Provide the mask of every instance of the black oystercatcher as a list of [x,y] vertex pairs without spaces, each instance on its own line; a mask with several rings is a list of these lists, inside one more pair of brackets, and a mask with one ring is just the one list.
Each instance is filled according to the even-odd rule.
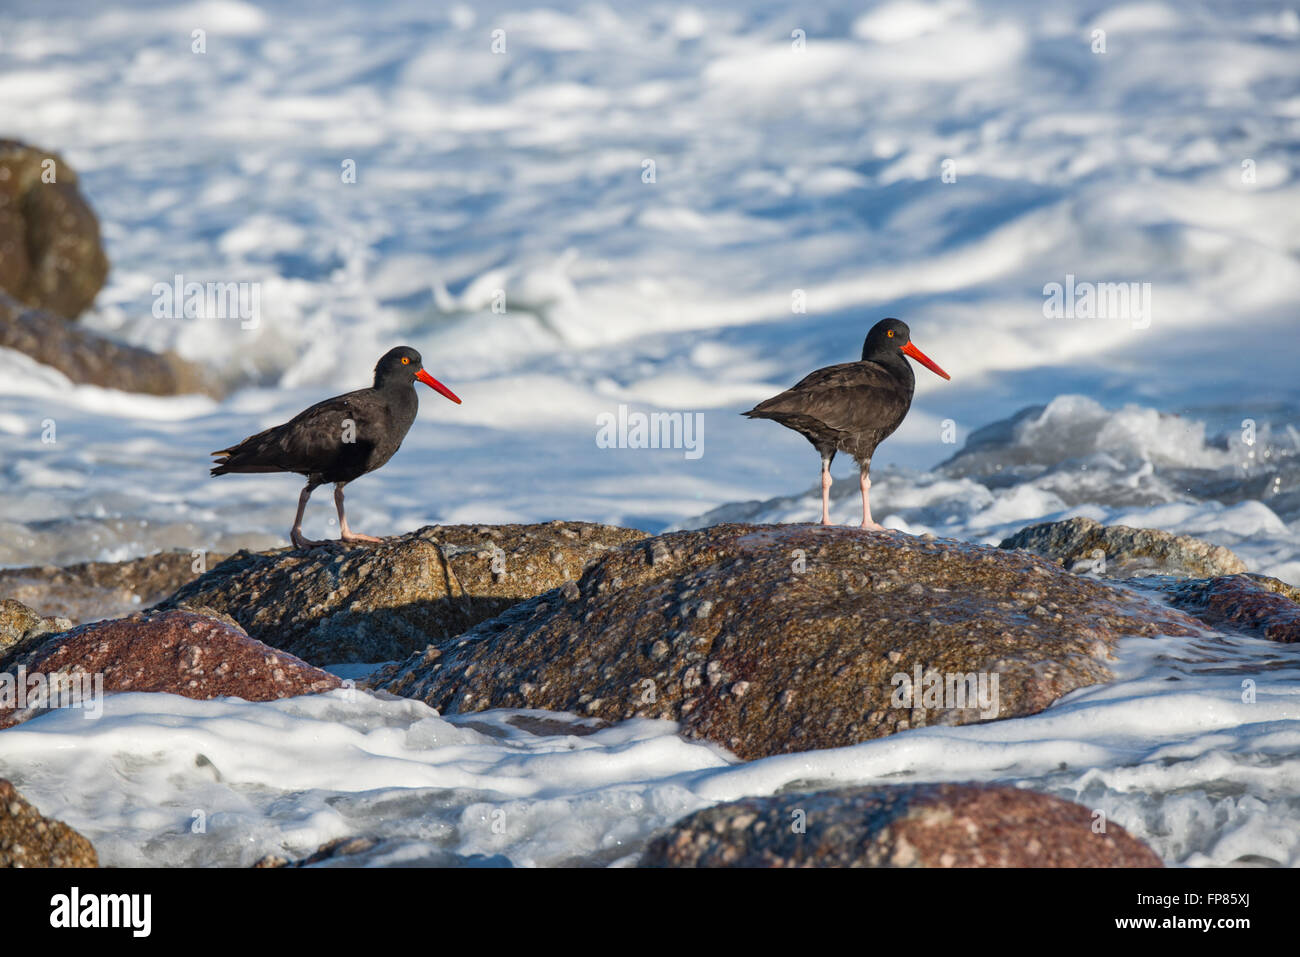
[[914,372],[904,356],[912,357],[946,380],[951,377],[911,343],[909,326],[897,319],[885,318],[872,327],[864,343],[861,361],[834,365],[814,371],[790,389],[763,402],[743,415],[771,419],[804,435],[822,456],[822,525],[831,525],[829,514],[830,465],[837,451],[851,455],[859,464],[863,512],[861,528],[883,530],[872,520],[869,505],[869,470],[872,456],[879,443],[894,432],[909,410],[915,387]]
[[260,432],[229,448],[212,453],[219,461],[210,474],[273,472],[295,472],[307,477],[290,537],[295,547],[309,547],[321,544],[304,538],[301,528],[305,507],[312,492],[319,484],[335,483],[335,500],[343,542],[378,542],[382,539],[350,531],[344,512],[343,485],[384,465],[397,450],[416,417],[418,402],[413,383],[418,379],[457,404],[462,400],[423,369],[421,356],[415,349],[401,345],[382,356],[374,369],[374,386],[322,401],[303,411],[287,423]]

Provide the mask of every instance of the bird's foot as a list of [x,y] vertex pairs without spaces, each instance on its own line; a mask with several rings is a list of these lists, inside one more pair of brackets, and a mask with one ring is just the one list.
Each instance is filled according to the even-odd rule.
[[296,528],[291,531],[290,539],[294,548],[304,549],[308,549],[330,545],[328,541],[318,541],[309,539],[304,536],[299,529]]
[[385,539],[354,532],[346,529],[340,536],[340,542],[354,543],[381,543]]

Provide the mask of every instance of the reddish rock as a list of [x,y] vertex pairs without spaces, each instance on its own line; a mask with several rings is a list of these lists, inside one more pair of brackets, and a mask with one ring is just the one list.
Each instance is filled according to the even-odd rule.
[[[170,611],[88,624],[56,636],[7,663],[10,673],[22,666],[26,676],[83,673],[103,676],[103,692],[167,692],[199,700],[232,695],[251,701],[263,701],[328,691],[343,684],[337,677],[249,637],[235,623],[190,611]],[[36,709],[17,710],[12,701],[0,704],[0,728],[11,726],[36,714]]]
[[0,867],[98,867],[98,860],[94,848],[86,838],[62,822],[45,818],[19,794],[10,781],[0,778]]
[[1118,825],[1096,817],[1091,809],[1053,796],[1007,786],[951,783],[853,788],[745,799],[692,814],[650,841],[639,862],[646,867],[1162,867],[1160,857]]
[[1254,633],[1273,641],[1292,643],[1300,641],[1300,606],[1294,598],[1300,597],[1300,591],[1276,579],[1255,575],[1240,574],[1229,576],[1181,582],[1169,589],[1172,603],[1215,627],[1225,626]]

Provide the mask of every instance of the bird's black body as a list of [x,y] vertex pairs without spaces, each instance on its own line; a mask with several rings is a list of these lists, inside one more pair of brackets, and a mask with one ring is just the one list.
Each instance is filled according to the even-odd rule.
[[861,361],[838,364],[816,370],[789,389],[761,403],[743,415],[771,419],[805,436],[828,464],[839,451],[852,456],[861,468],[868,468],[877,445],[895,431],[909,411],[915,388],[914,372],[900,349],[911,340],[908,327],[897,319],[886,319],[874,326],[864,343]]
[[461,400],[424,371],[420,354],[410,347],[396,347],[384,355],[376,365],[373,386],[318,402],[287,422],[258,433],[233,446],[213,453],[218,461],[209,474],[286,472],[304,475],[308,482],[300,498],[298,514],[290,536],[295,545],[312,545],[301,533],[302,514],[312,490],[321,484],[334,484],[342,538],[346,541],[379,541],[350,531],[343,511],[343,485],[384,465],[395,454],[415,420],[419,404],[414,385],[418,379],[457,403]]
[[381,381],[378,367],[375,386],[327,399],[304,410],[287,423],[272,427],[214,455],[226,457],[210,470],[213,476],[234,472],[294,472],[315,480],[315,484],[349,482],[384,465],[394,455],[417,416],[418,402],[414,387],[414,371],[420,369],[417,352],[409,377],[391,376]]
[[865,361],[835,365],[815,371],[788,390],[762,403],[744,414],[749,417],[771,419],[805,436],[825,460],[832,460],[838,451],[850,455],[862,466],[868,466],[878,444],[894,432],[910,408],[914,384],[912,375],[905,385],[890,378],[879,366]]
[[749,417],[771,419],[805,436],[822,457],[823,523],[829,525],[829,465],[838,451],[851,455],[859,465],[863,500],[863,528],[880,528],[871,520],[868,496],[870,463],[878,445],[898,428],[910,409],[915,387],[915,376],[906,356],[911,356],[945,378],[949,376],[911,344],[908,325],[891,317],[875,324],[864,341],[861,360],[817,369],[786,391],[764,401],[743,414]]

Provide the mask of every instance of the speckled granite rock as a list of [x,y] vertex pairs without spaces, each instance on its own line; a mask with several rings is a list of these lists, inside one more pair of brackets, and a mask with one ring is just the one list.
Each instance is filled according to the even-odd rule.
[[[636,716],[677,720],[687,736],[712,740],[743,758],[847,745],[923,724],[956,724],[1037,712],[1075,688],[1110,680],[1109,651],[1121,636],[1196,632],[1199,622],[1153,601],[1073,574],[1032,555],[958,542],[920,540],[907,535],[801,525],[727,525],[665,535],[608,553],[575,582],[536,598],[376,673],[367,686],[424,701],[446,714],[506,707],[566,711],[616,721]],[[996,708],[980,709],[972,700],[934,694],[933,676],[945,676],[939,691],[956,691],[959,675],[997,685]],[[919,672],[921,694],[910,702],[903,692]]]
[[7,598],[0,600],[0,670],[7,657],[17,653],[20,649],[49,635],[56,634],[72,627],[72,621],[56,617],[44,617],[17,600]]
[[1056,797],[1007,786],[971,784],[928,784],[853,788],[745,799],[696,812],[650,840],[640,859],[641,867],[1162,867],[1162,862],[1153,851],[1114,822],[1102,822],[1087,808]]
[[1256,634],[1274,641],[1292,643],[1300,641],[1300,590],[1274,578],[1250,574],[1177,582],[1168,587],[1171,603],[1215,627],[1225,627]]
[[0,779],[0,868],[62,867],[89,868],[98,867],[97,855],[91,843],[84,837],[64,823],[46,818],[24,799],[9,780]]
[[0,287],[23,303],[48,310],[71,320],[91,304],[108,274],[108,262],[100,241],[99,223],[91,207],[79,191],[77,175],[61,156],[12,140],[0,139]]
[[1157,574],[1202,577],[1239,574],[1247,571],[1244,562],[1229,550],[1194,538],[1151,529],[1135,529],[1124,526],[1104,526],[1092,519],[1080,518],[1029,526],[1000,543],[999,548],[1026,550],[1061,563],[1073,570],[1108,577],[1128,577]]
[[[232,695],[256,702],[328,691],[341,686],[341,679],[247,636],[235,624],[190,611],[170,611],[86,624],[54,636],[7,661],[6,671],[31,675],[102,675],[102,692],[166,692],[200,700]],[[17,701],[7,701],[0,695],[0,729],[28,720],[43,709],[38,704],[19,709]]]
[[317,664],[383,661],[403,657],[437,639],[453,636],[527,598],[578,578],[586,564],[611,549],[645,537],[645,532],[588,523],[556,522],[538,525],[432,526],[378,544],[236,554],[157,606],[171,608],[200,605],[226,612],[253,636]]

